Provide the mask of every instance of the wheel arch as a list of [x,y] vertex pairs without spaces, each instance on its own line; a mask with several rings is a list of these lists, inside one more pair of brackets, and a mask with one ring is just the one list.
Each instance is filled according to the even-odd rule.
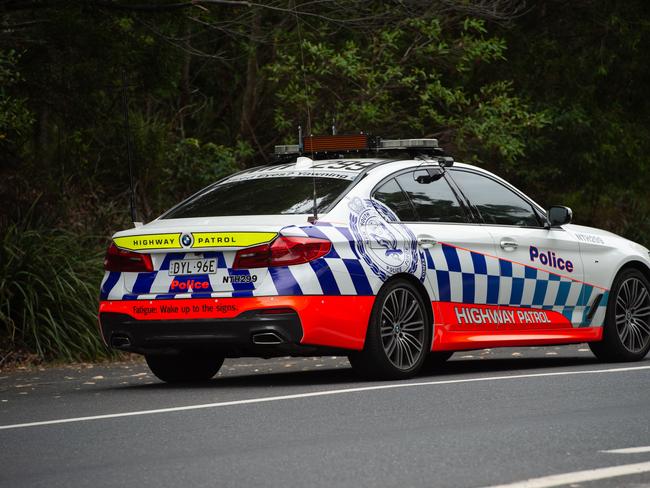
[[627,269],[635,269],[642,273],[650,283],[650,267],[645,263],[641,261],[637,260],[632,260],[623,264],[617,271],[612,281],[612,287],[614,282],[619,274],[623,271]]

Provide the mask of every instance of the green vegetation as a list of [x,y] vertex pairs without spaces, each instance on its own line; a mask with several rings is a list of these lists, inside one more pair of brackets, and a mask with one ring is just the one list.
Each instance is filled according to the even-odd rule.
[[4,347],[19,347],[35,353],[40,357],[57,358],[71,361],[105,357],[109,355],[98,334],[97,319],[97,285],[102,277],[101,263],[102,257],[93,240],[60,230],[38,230],[26,229],[12,223],[4,232],[0,245],[0,319],[6,328],[3,332]]
[[208,183],[233,171],[268,161],[274,144],[295,142],[298,125],[317,134],[327,132],[334,119],[340,133],[364,131],[388,137],[435,137],[458,159],[482,165],[505,176],[543,204],[571,205],[578,223],[603,227],[650,246],[650,63],[650,4],[644,1],[584,0],[570,3],[553,0],[528,5],[514,0],[402,1],[326,0],[322,2],[275,0],[266,2],[78,0],[0,1],[0,239],[0,364],[7,351],[23,349],[46,359],[90,359],[107,355],[94,328],[103,249],[111,232],[130,226],[122,90],[126,84],[135,165],[139,219],[146,220]]

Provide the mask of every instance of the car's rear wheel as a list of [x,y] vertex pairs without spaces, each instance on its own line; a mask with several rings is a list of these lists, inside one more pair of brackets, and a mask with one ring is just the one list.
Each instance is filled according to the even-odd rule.
[[650,349],[650,281],[637,269],[628,268],[619,273],[610,292],[607,309],[602,341],[589,344],[592,351],[598,359],[611,362],[624,361],[635,361],[643,359]]
[[385,285],[377,295],[370,318],[364,349],[349,356],[350,362],[355,370],[366,377],[386,379],[397,379],[411,377],[419,371],[429,351],[431,340],[431,325],[425,307],[425,303],[416,287],[407,281],[399,279]]
[[155,355],[149,354],[145,355],[146,361],[153,374],[161,380],[169,383],[198,382],[210,380],[219,370],[223,363],[224,359],[223,355],[213,355],[182,353],[184,354],[166,355]]

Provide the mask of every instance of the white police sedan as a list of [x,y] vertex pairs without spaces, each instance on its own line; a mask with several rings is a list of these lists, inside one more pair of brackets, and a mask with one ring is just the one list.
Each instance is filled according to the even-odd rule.
[[434,139],[386,140],[359,135],[306,137],[299,146],[277,146],[279,164],[248,169],[207,187],[148,224],[116,233],[106,255],[99,316],[104,341],[111,347],[144,354],[153,373],[166,382],[208,380],[218,371],[225,357],[346,354],[357,371],[371,377],[404,378],[450,357],[456,351],[489,347],[587,343],[598,358],[608,361],[642,360],[650,348],[650,255],[645,247],[605,231],[571,224],[571,209],[553,206],[547,211],[504,180],[480,168],[454,162],[444,155]]

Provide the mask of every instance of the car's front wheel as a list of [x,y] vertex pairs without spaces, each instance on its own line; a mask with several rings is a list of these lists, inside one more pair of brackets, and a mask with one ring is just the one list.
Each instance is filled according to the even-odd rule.
[[161,380],[169,383],[198,382],[210,380],[219,370],[225,358],[221,355],[192,354],[186,353],[182,354],[168,355],[155,355],[149,354],[145,355],[146,361],[153,374]]
[[419,371],[429,351],[431,343],[431,326],[422,296],[414,285],[405,280],[399,279],[386,284],[377,295],[370,318],[364,349],[349,356],[353,368],[363,376],[384,379],[398,379],[410,377]]
[[598,359],[611,362],[635,361],[643,359],[650,349],[650,281],[637,269],[628,268],[619,273],[615,280],[609,296],[602,341],[588,344]]

